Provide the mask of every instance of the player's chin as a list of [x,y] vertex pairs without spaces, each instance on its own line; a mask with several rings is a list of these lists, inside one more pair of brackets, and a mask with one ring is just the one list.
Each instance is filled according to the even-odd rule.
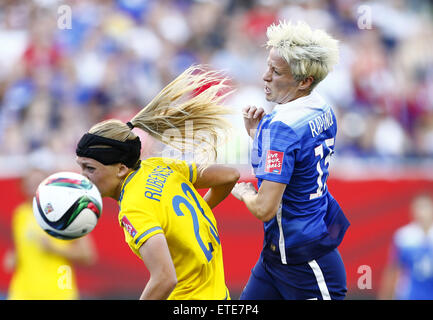
[[272,93],[272,91],[268,90],[270,91],[265,92],[265,99],[269,102],[275,102],[276,98]]
[[273,102],[274,101],[272,96],[270,95],[272,94],[265,94],[265,99],[269,102]]

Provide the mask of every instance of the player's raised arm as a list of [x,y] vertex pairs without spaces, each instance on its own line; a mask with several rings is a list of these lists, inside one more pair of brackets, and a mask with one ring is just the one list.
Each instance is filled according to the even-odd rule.
[[258,108],[255,106],[246,106],[242,111],[244,121],[244,125],[247,132],[250,137],[254,139],[255,132],[258,127],[258,125],[263,117],[265,116],[265,112],[263,108]]
[[209,190],[203,198],[208,204],[210,208],[214,208],[217,205],[229,195],[232,189],[238,180],[239,180],[240,174],[238,170],[234,168],[226,166],[220,165],[212,165],[198,171],[197,179],[194,185],[195,189],[200,189],[209,188]]

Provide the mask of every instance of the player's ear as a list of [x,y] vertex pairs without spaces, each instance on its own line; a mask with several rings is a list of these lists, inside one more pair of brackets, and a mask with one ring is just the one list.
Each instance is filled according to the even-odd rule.
[[118,166],[117,176],[120,178],[123,178],[127,176],[129,172],[130,168],[129,168],[125,165],[121,163],[119,163]]
[[314,81],[314,78],[311,76],[309,76],[300,82],[299,83],[298,89],[301,90],[309,90],[310,87]]

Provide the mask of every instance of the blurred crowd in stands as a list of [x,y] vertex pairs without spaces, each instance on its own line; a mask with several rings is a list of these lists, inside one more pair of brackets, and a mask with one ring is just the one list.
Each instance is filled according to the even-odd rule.
[[348,0],[255,0],[63,0],[2,0],[0,4],[0,157],[23,156],[36,149],[47,148],[60,156],[73,157],[76,142],[91,125],[106,118],[117,118],[127,121],[171,80],[191,64],[208,64],[213,68],[226,70],[237,89],[230,102],[237,114],[233,124],[241,126],[241,109],[248,104],[271,108],[264,99],[262,75],[266,66],[266,27],[277,20],[304,20],[313,27],[325,29],[340,41],[340,61],[336,68],[316,89],[335,107],[340,123],[336,150],[339,157],[409,159],[423,159],[433,156],[433,1],[415,0],[370,1]]

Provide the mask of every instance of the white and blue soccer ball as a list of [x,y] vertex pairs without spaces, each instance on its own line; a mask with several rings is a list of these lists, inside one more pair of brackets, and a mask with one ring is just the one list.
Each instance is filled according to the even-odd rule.
[[41,182],[33,199],[33,212],[36,219],[41,228],[50,235],[57,238],[70,240],[81,237],[91,232],[95,227],[102,212],[102,199],[99,191],[95,185],[88,179],[80,174],[72,172],[60,172],[51,175]]

